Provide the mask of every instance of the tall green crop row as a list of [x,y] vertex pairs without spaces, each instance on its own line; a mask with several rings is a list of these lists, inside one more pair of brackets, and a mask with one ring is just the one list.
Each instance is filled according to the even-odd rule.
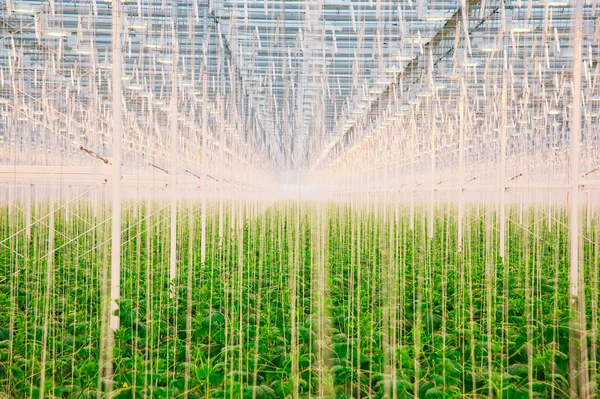
[[[465,218],[465,235],[462,248],[457,247],[457,211],[451,203],[436,206],[434,237],[428,238],[427,209],[416,207],[413,230],[408,207],[401,206],[308,203],[277,203],[266,210],[257,202],[228,201],[223,205],[210,203],[206,211],[206,262],[200,263],[202,205],[195,201],[179,201],[177,228],[177,279],[169,282],[170,212],[168,200],[124,202],[120,315],[121,327],[115,333],[113,398],[214,398],[309,398],[496,397],[501,398],[568,397],[569,377],[568,229],[563,208],[553,208],[550,217],[535,206],[511,205],[507,211],[507,255],[500,257],[497,208],[482,204],[469,206]],[[26,235],[24,209],[20,206],[1,209],[0,270],[0,395],[17,398],[45,396],[71,398],[108,396],[98,372],[105,348],[100,339],[107,293],[110,258],[110,210],[82,200],[66,209],[57,203],[36,202],[30,237]],[[593,222],[583,231],[582,252],[585,275],[590,391],[598,393],[598,224]]]

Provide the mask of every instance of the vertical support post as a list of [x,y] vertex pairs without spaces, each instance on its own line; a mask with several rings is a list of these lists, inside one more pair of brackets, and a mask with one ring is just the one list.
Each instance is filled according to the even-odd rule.
[[432,125],[430,143],[431,160],[430,171],[430,200],[429,209],[428,232],[429,239],[433,238],[434,232],[434,224],[435,198],[436,184],[435,180],[436,166],[436,150],[435,146],[436,136],[436,115],[435,108],[433,105],[431,108],[432,113],[429,115],[432,121]]
[[[104,391],[109,396],[113,388],[113,357],[114,333],[120,326],[120,319],[116,313],[120,296],[120,268],[121,246],[121,168],[122,150],[121,146],[122,136],[122,85],[121,76],[122,70],[121,47],[121,0],[113,0],[112,7],[112,120],[113,127],[112,134],[112,183],[111,256],[110,276],[108,273],[103,273],[103,278],[108,278],[110,283],[108,315],[106,311],[106,305],[103,305],[102,326],[102,332],[103,338],[100,343],[101,363],[99,378],[104,381]],[[108,318],[108,329],[104,326]],[[107,292],[103,291],[103,297]]]
[[507,53],[505,49],[504,54],[504,71],[502,85],[502,113],[500,131],[500,162],[499,185],[500,205],[499,230],[500,234],[499,241],[499,250],[500,256],[503,260],[505,257],[506,214],[505,210],[506,172],[506,139],[507,119],[508,79],[507,72],[508,68]]
[[580,282],[583,273],[579,266],[579,241],[580,223],[579,218],[580,142],[582,111],[581,89],[582,85],[582,50],[583,28],[582,18],[583,10],[583,0],[576,0],[574,4],[573,35],[573,97],[571,121],[571,135],[570,174],[571,182],[569,204],[569,227],[570,231],[569,244],[569,287],[571,314],[571,333],[569,347],[570,364],[572,379],[570,379],[570,398],[587,398],[586,342],[584,298],[580,297],[581,293]]
[[8,215],[10,218],[10,222],[14,221],[14,218],[12,217],[14,212],[13,208],[15,207],[15,184],[8,184]]
[[[224,158],[225,156],[224,151],[225,135],[223,127],[220,124],[219,128],[219,181],[218,185],[219,195],[219,245],[223,245],[224,231],[224,204],[223,199],[224,183],[225,175],[224,171],[225,169]],[[224,107],[221,107],[221,112],[223,112]]]
[[416,124],[414,114],[414,110],[411,110],[411,136],[410,143],[411,141],[410,150],[410,175],[411,179],[410,184],[410,219],[409,224],[410,230],[414,230],[414,221],[415,211],[414,206],[415,184],[415,161],[414,156],[416,151],[415,146]]
[[206,234],[207,188],[207,153],[206,149],[207,143],[208,118],[207,89],[207,77],[206,66],[204,66],[202,81],[202,125],[201,132],[202,136],[201,138],[202,142],[201,151],[201,165],[202,173],[201,171],[202,182],[201,227],[201,264],[205,264],[206,254]]
[[387,223],[388,213],[388,193],[389,189],[388,172],[388,168],[384,163],[388,161],[389,157],[388,128],[385,132],[381,141],[380,140],[379,146],[383,145],[385,148],[381,151],[385,154],[384,158],[384,162],[382,163],[384,170],[384,182],[383,187],[379,190],[383,190],[382,197],[383,195],[383,224]]
[[118,308],[117,302],[120,297],[120,267],[121,245],[121,165],[122,151],[121,147],[122,135],[122,88],[121,73],[122,69],[121,50],[121,0],[113,0],[112,13],[112,105],[113,126],[112,147],[113,152],[112,169],[112,215],[111,238],[111,252],[110,325],[110,331],[112,332],[118,329],[120,325],[119,317],[115,313]]
[[464,171],[464,132],[465,128],[464,103],[466,99],[464,83],[462,84],[459,105],[459,143],[458,166],[458,204],[457,227],[457,251],[462,252],[463,228],[463,222],[464,204],[463,193]]
[[[428,99],[429,106],[427,112],[432,124],[431,128],[430,143],[430,199],[428,225],[428,235],[430,239],[433,238],[435,223],[434,225],[435,198],[436,184],[435,180],[436,166],[436,115],[435,98],[433,95],[430,100]],[[432,52],[430,47],[429,51],[428,64],[428,80],[431,87],[432,94],[435,95],[434,79],[433,78],[434,68]]]
[[173,1],[173,28],[172,37],[173,41],[172,56],[172,82],[171,107],[171,174],[170,178],[171,192],[171,215],[170,238],[170,263],[169,276],[171,288],[170,296],[174,297],[174,289],[173,285],[177,275],[176,252],[176,246],[177,232],[176,228],[177,220],[177,156],[178,140],[177,97],[177,77],[178,55],[177,18],[177,1]]
[[25,196],[26,197],[25,212],[26,237],[28,242],[31,240],[31,234],[32,212],[31,199],[33,192],[33,184],[24,186]]
[[53,197],[54,193],[51,193],[49,202],[48,225],[48,249],[46,275],[46,282],[44,304],[44,309],[42,335],[42,350],[40,364],[40,377],[39,398],[45,398],[46,374],[46,369],[48,353],[48,342],[50,318],[50,314],[52,307],[50,303],[52,298],[54,267],[55,237],[55,203]]

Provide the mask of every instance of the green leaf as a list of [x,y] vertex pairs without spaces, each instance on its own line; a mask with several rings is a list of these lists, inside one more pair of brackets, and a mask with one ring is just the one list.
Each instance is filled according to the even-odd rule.
[[445,396],[445,394],[442,388],[438,387],[435,387],[428,389],[425,395],[425,399],[434,398],[441,398]]

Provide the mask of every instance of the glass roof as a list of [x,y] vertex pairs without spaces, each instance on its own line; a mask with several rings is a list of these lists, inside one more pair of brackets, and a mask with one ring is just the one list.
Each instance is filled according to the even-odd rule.
[[[568,151],[573,84],[574,44],[581,45],[582,167],[594,167],[598,160],[600,93],[598,86],[600,25],[597,0],[581,2],[581,37],[574,22],[575,1],[526,0],[412,1],[378,1],[323,0],[317,1],[224,0],[148,1],[120,1],[123,117],[123,159],[125,168],[152,165],[168,171],[171,163],[173,104],[176,108],[178,168],[196,172],[203,153],[209,164],[225,156],[231,168],[244,161],[267,173],[276,174],[286,171],[337,171],[357,168],[378,173],[429,164],[434,152],[435,174],[453,176],[461,161],[482,176],[494,168],[503,145],[509,159],[538,170],[566,173],[564,151]],[[112,9],[117,2],[94,0],[8,1],[0,5],[0,161],[5,164],[50,165],[86,165],[111,158],[112,102]]]

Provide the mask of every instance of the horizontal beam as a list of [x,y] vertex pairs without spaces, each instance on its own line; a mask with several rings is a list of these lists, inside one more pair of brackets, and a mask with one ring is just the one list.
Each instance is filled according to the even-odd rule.
[[[64,185],[79,185],[86,186],[101,185],[110,185],[112,180],[112,165],[107,165],[99,167],[81,166],[12,166],[0,165],[0,183],[37,184],[58,183]],[[171,175],[160,171],[154,174],[150,173],[140,174],[123,174],[121,185],[128,187],[156,188],[171,185]],[[192,190],[201,189],[201,180],[197,177],[183,172],[178,174],[177,185],[181,190]],[[241,186],[249,189],[258,187],[229,179],[223,179],[226,188],[236,186],[236,191]],[[215,187],[220,181],[208,174],[207,186]]]

